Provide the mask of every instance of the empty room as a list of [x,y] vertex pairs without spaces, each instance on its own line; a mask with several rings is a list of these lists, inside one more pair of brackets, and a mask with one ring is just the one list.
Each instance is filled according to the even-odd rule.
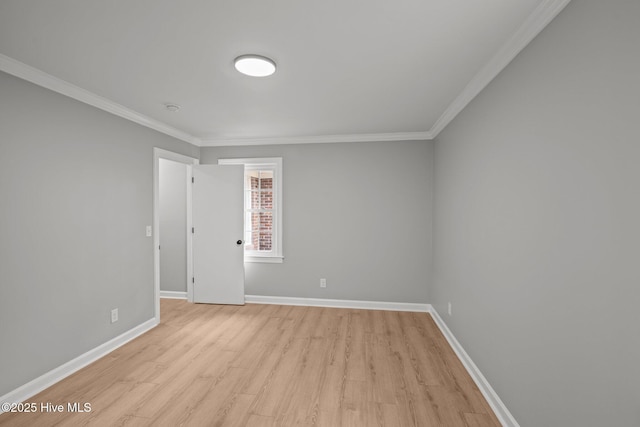
[[88,1],[0,0],[0,426],[375,426],[640,427],[640,53],[640,2],[636,0],[455,0],[426,0],[315,2],[170,0]]

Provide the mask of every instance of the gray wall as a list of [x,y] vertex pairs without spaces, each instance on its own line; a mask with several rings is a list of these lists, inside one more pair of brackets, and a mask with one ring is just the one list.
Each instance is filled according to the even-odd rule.
[[[283,216],[284,264],[246,263],[246,293],[259,295],[425,303],[431,272],[431,250],[432,170],[433,144],[425,141],[406,142],[288,145],[201,149],[201,164],[216,163],[218,158],[249,157],[283,157]],[[327,288],[319,288],[320,277],[327,278]]]
[[187,256],[187,238],[186,234],[187,218],[186,213],[187,201],[187,168],[185,164],[164,159],[160,159],[159,178],[159,202],[160,232],[160,290],[165,291],[187,292]]
[[[640,1],[574,0],[440,136],[436,144],[434,253],[435,275],[430,300],[522,426],[640,426],[640,267],[640,59]],[[445,315],[448,300],[453,303],[453,316]]]
[[[153,239],[145,237],[145,225],[152,225],[152,171],[154,146],[198,157],[200,151],[195,147],[0,72],[0,396],[153,317]],[[120,321],[110,325],[110,309],[119,308]]]

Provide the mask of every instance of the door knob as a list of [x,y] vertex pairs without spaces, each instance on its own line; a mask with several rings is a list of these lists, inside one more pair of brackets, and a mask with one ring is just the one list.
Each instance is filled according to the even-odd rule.
[[243,241],[241,240],[237,240],[236,244],[238,245],[242,245]]

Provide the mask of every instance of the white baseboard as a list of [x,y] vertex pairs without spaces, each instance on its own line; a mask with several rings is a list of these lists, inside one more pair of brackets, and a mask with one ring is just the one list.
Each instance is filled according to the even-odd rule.
[[[63,379],[118,348],[156,326],[158,322],[156,318],[152,318],[103,344],[50,371],[14,390],[0,397],[0,403],[17,403],[22,402]],[[5,411],[0,410],[0,414]]]
[[491,407],[499,420],[504,427],[519,427],[518,423],[486,379],[455,337],[444,321],[432,306],[430,312],[437,325],[472,378]]
[[[504,427],[519,427],[518,423],[486,379],[447,326],[436,310],[429,304],[348,300],[284,297],[249,295],[245,295],[245,302],[249,303],[344,308],[397,311],[426,312],[431,314],[435,322],[493,410],[499,420]],[[155,317],[144,323],[50,371],[22,386],[0,397],[0,403],[15,403],[22,402],[86,366],[153,328],[159,324]],[[161,298],[186,299],[186,292],[161,291]]]
[[431,304],[399,303],[387,302],[328,299],[282,297],[251,295],[245,295],[245,303],[307,306],[364,309],[399,311],[426,312],[430,313],[435,322],[475,383],[504,427],[519,427],[519,425],[497,394],[447,326]]
[[369,301],[349,300],[327,299],[308,298],[286,297],[271,296],[245,295],[245,302],[249,303],[306,306],[341,308],[363,309],[376,310],[399,311],[424,312],[429,312],[432,307],[428,304],[407,303],[391,302]]
[[161,289],[160,294],[160,298],[177,299],[187,299],[187,292],[173,291],[162,291]]

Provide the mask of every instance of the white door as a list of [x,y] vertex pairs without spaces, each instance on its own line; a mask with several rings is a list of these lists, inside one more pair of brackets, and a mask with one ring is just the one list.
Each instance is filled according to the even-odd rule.
[[193,229],[193,298],[195,303],[244,304],[244,269],[243,218],[244,202],[243,198],[244,186],[244,165],[198,165],[193,167],[193,182],[192,205]]

